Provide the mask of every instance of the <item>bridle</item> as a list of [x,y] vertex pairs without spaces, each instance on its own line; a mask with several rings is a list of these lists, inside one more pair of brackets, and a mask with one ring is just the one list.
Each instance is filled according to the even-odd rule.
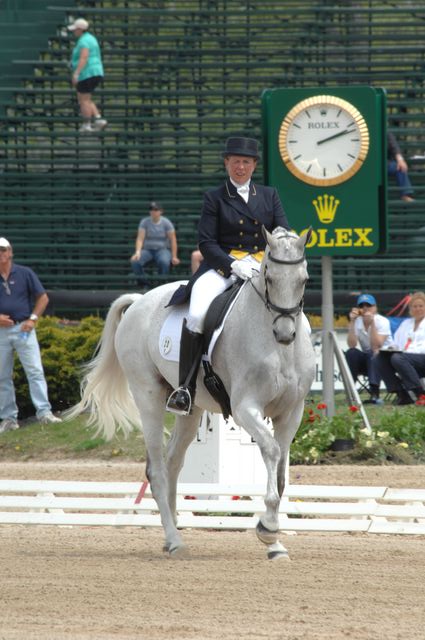
[[[273,324],[281,317],[287,317],[291,318],[295,321],[296,317],[301,313],[303,308],[304,298],[301,298],[300,302],[296,306],[289,308],[280,307],[271,302],[269,295],[267,280],[267,262],[264,269],[265,297],[256,287],[251,278],[250,280],[251,284],[258,295],[265,305],[266,309],[271,313],[273,311],[277,313],[273,320]],[[276,258],[269,253],[268,259],[275,263],[285,265],[295,265],[304,262],[305,258],[304,252],[300,258],[293,260],[283,260]]]

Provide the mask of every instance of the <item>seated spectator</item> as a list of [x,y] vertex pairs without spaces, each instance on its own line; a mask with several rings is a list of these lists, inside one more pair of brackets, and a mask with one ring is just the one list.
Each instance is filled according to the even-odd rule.
[[177,266],[180,262],[177,255],[178,251],[176,233],[174,227],[170,220],[162,215],[163,211],[163,207],[157,202],[151,202],[149,212],[151,216],[143,218],[140,222],[135,245],[135,251],[130,259],[132,269],[140,286],[145,286],[144,275],[144,267],[151,262],[155,263],[159,274],[163,275],[169,273],[170,269],[170,265]]
[[398,185],[401,191],[401,199],[406,202],[410,202],[414,201],[413,195],[413,189],[408,174],[408,166],[402,154],[396,138],[392,133],[388,132],[387,135],[387,167],[388,175],[395,178]]
[[198,269],[200,265],[203,260],[203,257],[201,252],[198,248],[191,253],[191,271],[193,275]]
[[376,359],[376,365],[386,385],[388,392],[397,393],[397,399],[396,404],[401,405],[416,403],[425,406],[424,387],[421,380],[425,375],[425,292],[416,292],[411,297],[409,304],[409,311],[411,318],[404,320],[395,333],[393,348],[386,352],[381,351]]
[[347,341],[349,348],[345,353],[348,365],[354,380],[360,375],[367,376],[369,383],[370,400],[365,402],[376,404],[382,403],[379,397],[381,377],[375,363],[375,357],[380,348],[388,348],[392,343],[390,323],[388,319],[378,313],[375,296],[364,293],[357,298],[357,306],[351,309],[349,316],[349,327]]

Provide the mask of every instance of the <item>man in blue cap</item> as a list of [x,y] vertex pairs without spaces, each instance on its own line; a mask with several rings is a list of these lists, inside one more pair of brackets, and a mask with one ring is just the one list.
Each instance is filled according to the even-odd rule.
[[377,304],[374,295],[363,293],[357,299],[357,306],[351,309],[349,316],[349,327],[347,341],[349,348],[345,354],[349,368],[355,381],[359,375],[367,376],[369,383],[370,398],[369,402],[375,404],[382,404],[379,395],[379,391],[381,379],[375,361],[375,357],[381,348],[388,348],[392,343],[391,329],[389,320],[377,312]]

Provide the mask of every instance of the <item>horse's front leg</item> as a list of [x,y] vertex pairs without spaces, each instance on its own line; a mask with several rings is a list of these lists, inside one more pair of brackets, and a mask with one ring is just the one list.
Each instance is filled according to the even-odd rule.
[[289,456],[290,447],[298,429],[302,419],[304,408],[304,400],[298,402],[294,409],[287,414],[279,416],[273,420],[274,436],[279,445],[280,451],[280,457],[277,469],[277,481],[279,496],[283,495],[285,489],[288,472]]
[[281,457],[280,447],[272,435],[270,430],[264,422],[263,413],[259,408],[240,405],[233,408],[233,415],[236,423],[243,427],[256,442],[260,449],[267,471],[267,487],[265,499],[266,513],[262,515],[257,526],[257,535],[262,542],[268,545],[272,544],[277,541],[279,526],[279,512],[280,496],[278,491],[277,476],[277,472],[279,461]]

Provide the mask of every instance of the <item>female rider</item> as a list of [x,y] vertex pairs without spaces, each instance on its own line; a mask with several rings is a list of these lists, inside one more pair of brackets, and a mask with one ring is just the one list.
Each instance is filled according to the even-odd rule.
[[261,230],[263,225],[271,233],[277,226],[290,229],[276,189],[252,183],[251,178],[260,156],[256,139],[242,137],[232,137],[227,139],[223,153],[224,163],[228,176],[223,185],[205,193],[198,231],[198,245],[204,259],[187,286],[179,287],[169,304],[178,304],[186,301],[190,294],[190,305],[187,317],[183,323],[180,350],[179,377],[179,388],[172,393],[167,401],[167,410],[184,415],[188,414],[194,401],[197,372],[202,354],[203,332],[205,315],[213,299],[232,285],[237,277],[246,280],[252,276],[252,270],[259,270],[266,243]]

